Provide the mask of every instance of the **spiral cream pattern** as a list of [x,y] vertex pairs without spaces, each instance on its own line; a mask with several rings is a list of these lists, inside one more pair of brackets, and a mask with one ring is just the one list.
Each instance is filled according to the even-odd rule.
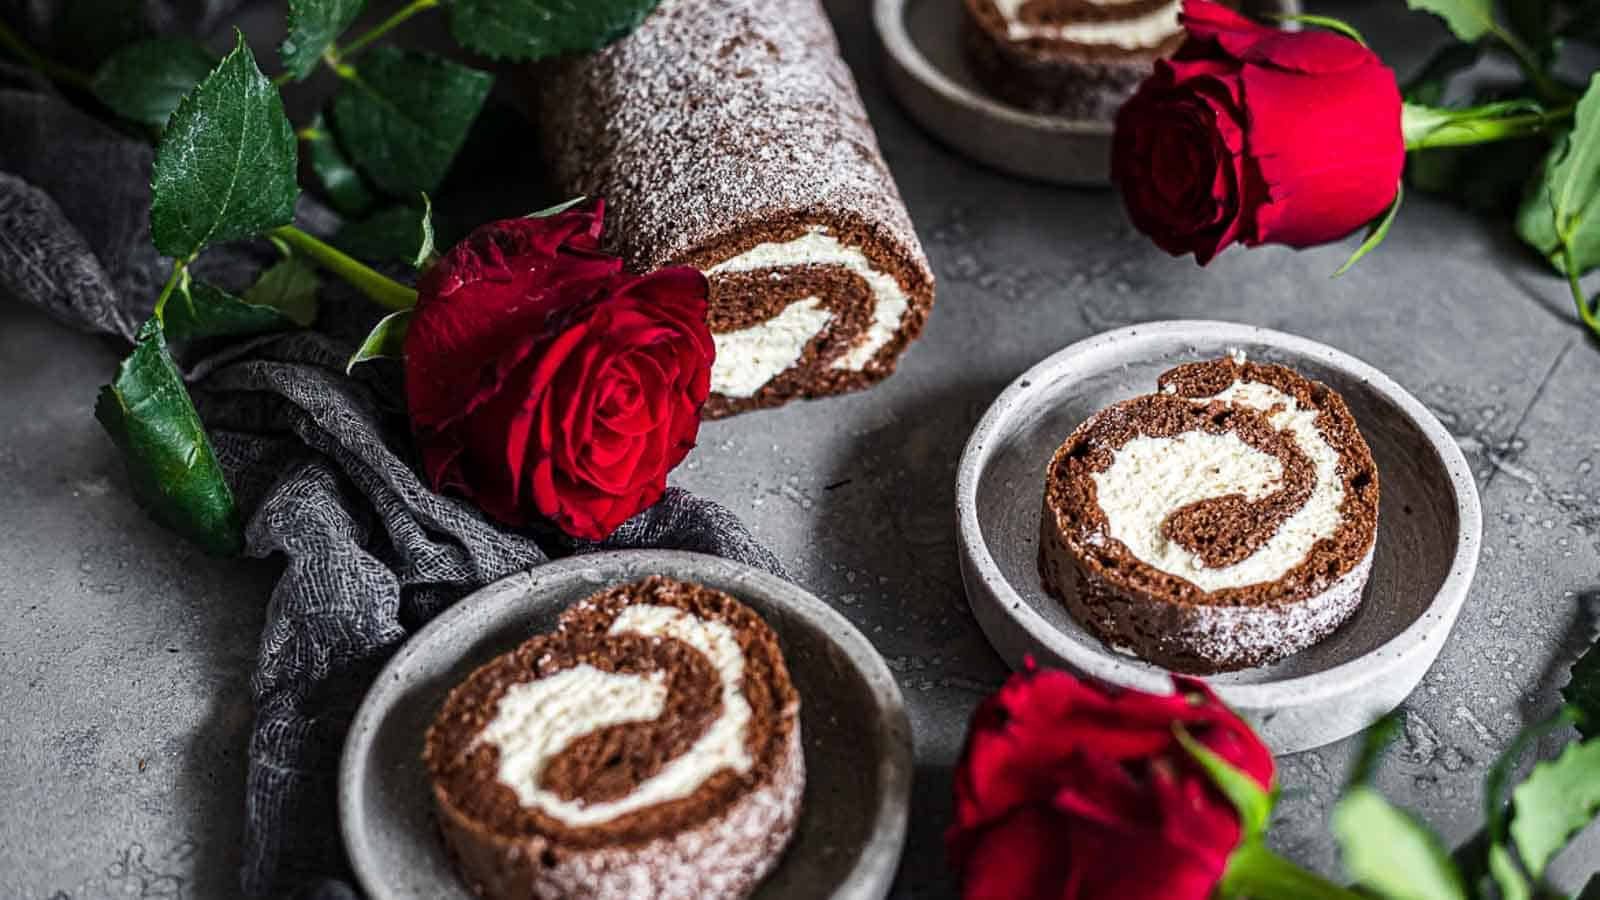
[[[787,269],[810,266],[839,267],[865,280],[873,300],[870,323],[853,345],[831,364],[834,369],[856,371],[863,369],[895,337],[911,301],[895,277],[875,267],[860,248],[843,243],[824,226],[816,225],[788,241],[761,243],[705,270],[709,277],[727,273],[771,271],[770,278],[781,279]],[[717,353],[712,373],[711,390],[729,397],[751,397],[764,385],[798,363],[806,346],[826,329],[833,318],[817,297],[808,297],[787,306],[778,316],[747,328],[713,335]]]
[[655,720],[664,712],[668,694],[661,672],[641,675],[606,671],[584,664],[508,688],[480,739],[499,749],[498,779],[515,792],[524,807],[535,808],[573,827],[589,827],[653,805],[689,796],[718,770],[749,771],[753,761],[746,746],[745,731],[752,710],[741,689],[745,661],[733,630],[721,622],[700,619],[683,610],[668,606],[638,605],[623,609],[610,629],[611,634],[631,633],[680,640],[695,648],[713,664],[721,688],[721,712],[691,747],[620,799],[595,803],[563,798],[540,784],[546,765],[577,739],[609,726]]
[[1110,468],[1092,475],[1107,524],[1107,535],[1121,542],[1138,559],[1156,569],[1185,579],[1207,592],[1275,581],[1304,560],[1317,542],[1333,535],[1339,526],[1345,489],[1338,472],[1339,454],[1316,426],[1318,410],[1301,406],[1293,396],[1262,382],[1236,381],[1220,393],[1192,401],[1198,404],[1227,403],[1263,412],[1274,429],[1287,433],[1314,466],[1315,480],[1308,500],[1244,560],[1218,569],[1206,565],[1200,554],[1169,537],[1165,528],[1172,514],[1185,506],[1235,494],[1254,502],[1283,487],[1283,466],[1276,457],[1244,442],[1236,435],[1193,431],[1170,437],[1139,436],[1116,449]]

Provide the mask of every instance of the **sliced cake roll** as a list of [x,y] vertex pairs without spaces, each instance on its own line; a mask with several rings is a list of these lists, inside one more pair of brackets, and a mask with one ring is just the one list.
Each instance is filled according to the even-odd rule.
[[1369,450],[1340,395],[1281,366],[1252,364],[1238,357],[1177,367],[1160,377],[1161,393],[1136,397],[1102,410],[1077,428],[1057,452],[1047,471],[1039,562],[1045,588],[1062,599],[1074,618],[1107,644],[1178,672],[1205,673],[1269,664],[1331,635],[1358,607],[1373,559],[1379,500],[1378,472]]
[[534,77],[535,110],[555,181],[567,192],[606,198],[611,246],[639,271],[680,263],[704,270],[711,283],[711,324],[717,352],[705,414],[711,418],[864,387],[893,373],[899,356],[920,333],[933,299],[934,279],[819,0],[664,0],[635,33],[594,54],[572,56],[540,67]]
[[1179,20],[1180,0],[958,0],[964,4],[963,47],[970,70],[988,92],[1013,105],[1041,113],[1109,121],[1158,59],[1172,54],[1185,38]]
[[568,609],[554,633],[538,636],[475,671],[451,692],[426,736],[424,758],[432,777],[440,829],[460,873],[477,894],[491,900],[581,898],[736,898],[746,896],[775,865],[794,831],[804,785],[798,702],[774,634],[753,612],[725,593],[658,577],[603,592]]

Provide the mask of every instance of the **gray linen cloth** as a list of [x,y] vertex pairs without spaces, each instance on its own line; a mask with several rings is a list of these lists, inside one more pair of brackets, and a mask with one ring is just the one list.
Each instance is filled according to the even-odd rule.
[[[250,745],[242,890],[256,896],[302,891],[321,897],[352,897],[334,817],[334,775],[346,726],[373,675],[406,637],[463,594],[495,579],[574,551],[644,547],[686,549],[728,557],[781,574],[781,565],[725,508],[675,489],[603,543],[573,542],[555,532],[502,530],[468,503],[435,494],[418,478],[395,369],[346,377],[343,363],[380,311],[329,280],[316,329],[185,350],[178,358],[246,518],[246,553],[260,558],[281,554],[286,565],[270,599],[251,689],[257,713]],[[151,147],[84,113],[33,73],[0,62],[0,294],[37,306],[71,328],[126,343],[152,307],[170,264],[157,256],[147,235]],[[197,265],[201,274],[226,287],[243,288],[272,256],[265,248],[240,245],[209,250]],[[228,0],[143,1],[155,29],[175,20],[203,27],[227,12]],[[48,45],[50,15],[72,5],[0,0],[0,14]],[[326,233],[338,223],[327,211],[304,199],[297,219],[307,229]]]

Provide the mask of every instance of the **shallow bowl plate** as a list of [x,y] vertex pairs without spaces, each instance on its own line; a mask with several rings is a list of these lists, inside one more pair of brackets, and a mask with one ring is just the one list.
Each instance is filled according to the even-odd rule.
[[1398,705],[1413,690],[1437,656],[1460,610],[1478,562],[1482,515],[1471,471],[1451,435],[1423,405],[1391,379],[1352,356],[1305,338],[1247,325],[1202,321],[1170,321],[1122,328],[1073,344],[1033,367],[1002,392],[975,429],[960,460],[957,479],[957,506],[962,573],[971,608],[991,643],[1014,668],[1028,655],[1116,684],[1152,691],[1170,691],[1170,679],[1163,669],[1108,648],[1081,628],[1058,601],[1044,593],[1036,565],[1046,466],[1059,446],[1080,422],[1111,403],[1155,390],[1157,375],[1180,363],[1216,358],[1237,348],[1256,361],[1284,364],[1342,393],[1372,451],[1380,474],[1381,507],[1373,570],[1359,611],[1328,639],[1276,664],[1208,678],[1225,701],[1248,717],[1276,753],[1319,747],[1360,730]]
[[361,705],[348,736],[341,764],[339,802],[343,839],[362,889],[375,900],[473,898],[451,869],[436,829],[429,779],[421,760],[423,735],[449,690],[478,666],[553,625],[559,613],[574,602],[606,588],[655,574],[693,581],[728,592],[755,610],[777,633],[801,700],[807,783],[798,830],[780,865],[754,895],[764,899],[833,897],[842,900],[875,900],[887,895],[904,845],[913,761],[909,721],[893,677],[870,643],[843,617],[803,589],[767,573],[720,558],[672,551],[630,551],[594,554],[556,562],[498,581],[461,600],[409,640],[383,670]]
[[[922,127],[960,153],[1003,172],[1061,184],[1100,185],[1108,184],[1111,130],[1110,121],[1077,119],[1033,113],[991,98],[981,88],[963,61],[960,34],[963,0],[874,0],[874,19],[885,58],[889,87],[904,108]],[[1244,0],[1240,7],[1255,16],[1299,13],[1300,0]]]

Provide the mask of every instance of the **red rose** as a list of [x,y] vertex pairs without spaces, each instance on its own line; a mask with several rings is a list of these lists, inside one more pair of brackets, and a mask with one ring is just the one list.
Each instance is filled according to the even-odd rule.
[[418,282],[418,301],[405,342],[406,390],[413,426],[427,475],[436,490],[459,492],[504,523],[521,526],[541,514],[573,536],[599,540],[661,497],[667,475],[694,446],[715,350],[707,324],[707,282],[692,268],[668,268],[640,278],[623,273],[620,259],[598,252],[603,206],[599,201],[546,218],[505,220],[480,227],[443,257]]
[[1175,695],[1107,690],[1059,671],[1030,671],[1016,675],[977,710],[956,777],[956,820],[946,836],[951,862],[961,875],[967,900],[1102,900],[1206,900],[1223,874],[1229,855],[1240,841],[1241,827],[1235,810],[1175,738],[1173,726],[1181,724],[1192,737],[1269,789],[1274,777],[1273,757],[1252,731],[1199,681],[1175,677]]
[[1400,96],[1393,73],[1367,48],[1343,35],[1317,30],[1290,33],[1258,25],[1216,3],[1186,0],[1182,19],[1190,36],[1171,60],[1163,60],[1117,115],[1111,170],[1134,224],[1173,256],[1192,252],[1202,266],[1229,244],[1281,243],[1301,248],[1338,239],[1381,214],[1395,197],[1404,161]]

